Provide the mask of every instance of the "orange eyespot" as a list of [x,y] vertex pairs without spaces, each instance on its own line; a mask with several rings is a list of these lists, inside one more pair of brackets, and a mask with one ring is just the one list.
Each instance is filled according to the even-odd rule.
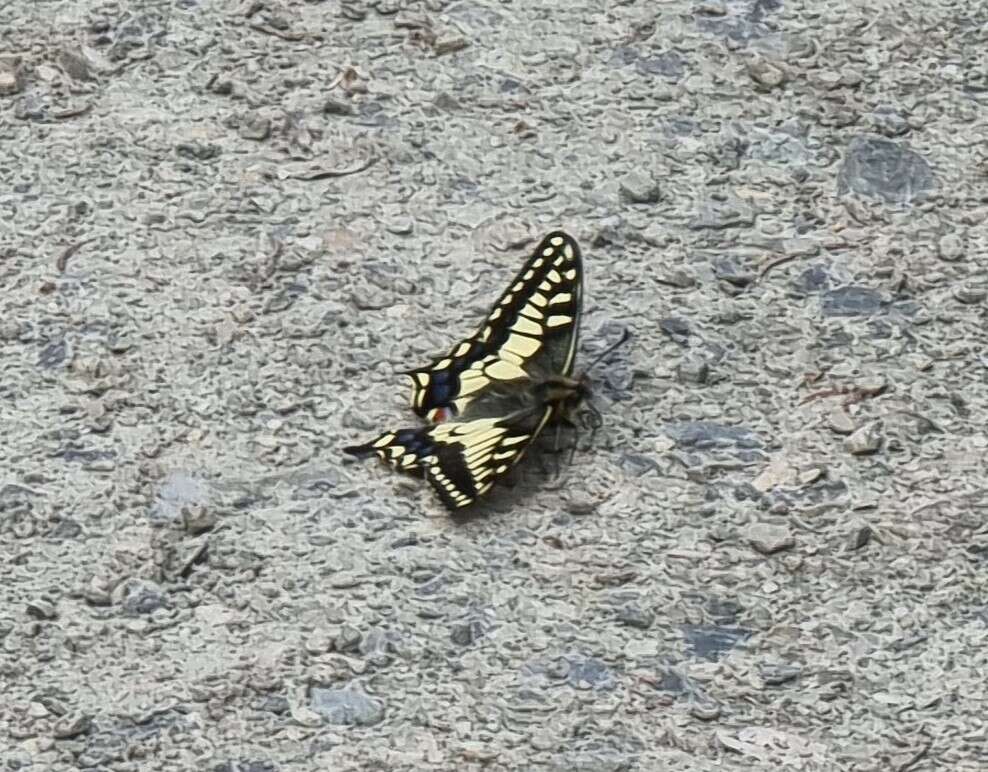
[[455,417],[455,411],[448,407],[436,407],[427,414],[427,419],[434,423],[443,423]]

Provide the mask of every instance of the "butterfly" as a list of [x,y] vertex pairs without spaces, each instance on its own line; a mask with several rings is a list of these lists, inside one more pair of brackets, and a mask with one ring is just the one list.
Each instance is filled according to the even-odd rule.
[[482,496],[521,459],[535,438],[551,423],[564,422],[589,395],[586,377],[572,378],[581,317],[583,268],[580,250],[575,240],[560,230],[547,234],[491,309],[477,332],[425,367],[404,372],[412,381],[411,406],[415,413],[431,423],[427,426],[386,432],[367,443],[343,448],[347,453],[361,457],[375,454],[398,470],[426,477],[449,510],[466,507]]

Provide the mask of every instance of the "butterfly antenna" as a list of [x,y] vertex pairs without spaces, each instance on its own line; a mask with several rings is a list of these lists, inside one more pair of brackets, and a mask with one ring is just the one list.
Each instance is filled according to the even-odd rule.
[[584,372],[589,373],[598,364],[630,339],[631,335],[631,330],[626,327],[620,339],[608,347],[594,358]]

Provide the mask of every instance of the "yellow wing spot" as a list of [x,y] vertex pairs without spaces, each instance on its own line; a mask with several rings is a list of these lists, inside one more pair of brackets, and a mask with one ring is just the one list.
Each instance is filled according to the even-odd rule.
[[478,495],[483,495],[491,489],[493,482],[488,482],[483,485],[478,491]]
[[535,270],[530,269],[524,274],[523,278],[526,282],[527,281],[533,278],[535,274]]
[[407,455],[398,462],[401,468],[407,468],[413,466],[415,461],[415,457],[411,455]]
[[574,252],[571,244],[567,244],[564,248],[563,253],[566,259],[570,261],[574,259]]
[[527,440],[528,439],[527,435],[522,435],[520,436],[516,436],[504,438],[501,443],[502,445],[507,446],[511,446],[519,444]]
[[471,433],[471,439],[476,443],[481,443],[486,442],[500,438],[504,434],[504,430],[500,428],[490,428]]
[[516,365],[502,360],[500,360],[489,365],[485,368],[485,372],[490,378],[507,381],[514,380],[523,379],[527,377],[525,371],[520,368]]
[[550,299],[549,304],[552,305],[567,303],[571,302],[573,297],[571,293],[558,293]]
[[539,307],[544,307],[548,304],[548,300],[546,296],[539,293],[533,293],[529,300],[530,304]]
[[553,262],[554,266],[559,267],[563,265],[566,261],[565,257],[561,255]]
[[[532,357],[539,349],[541,345],[540,341],[530,337],[511,334],[505,344],[501,352],[503,360],[505,353],[509,352],[518,356],[528,358]],[[518,323],[511,329],[519,329]],[[523,364],[520,361],[515,364]]]
[[387,434],[383,435],[372,444],[372,448],[381,448],[390,444],[394,440],[395,436],[392,432]]
[[496,468],[495,473],[499,475],[504,473],[508,469],[508,465],[501,465]]
[[417,386],[413,386],[413,393],[412,397],[413,401],[413,406],[416,408],[420,408],[423,404],[426,393],[425,388]]
[[505,306],[510,305],[513,301],[513,297],[514,297],[512,293],[509,293],[504,296],[500,302],[500,306]]
[[553,283],[561,283],[562,279],[561,275],[554,269],[552,269],[546,274],[546,278]]
[[458,396],[463,397],[468,396],[481,389],[488,383],[488,379],[482,377],[468,378],[461,377],[460,387]]
[[540,320],[544,319],[544,314],[537,309],[533,305],[528,305],[522,310],[521,314],[532,319],[541,321]]
[[490,326],[485,326],[481,333],[478,337],[481,342],[486,342],[490,336],[492,329]]
[[401,457],[405,452],[403,447],[399,446],[391,446],[383,449],[388,455],[392,459],[396,459]]
[[511,291],[513,292],[517,292],[521,291],[524,287],[524,281],[518,281],[512,286]]
[[541,254],[545,257],[551,257],[554,253],[555,250],[550,246],[545,248]]
[[507,343],[499,352],[499,358],[512,364],[520,366],[525,363],[525,358],[524,358],[508,348],[507,349]]
[[464,342],[459,345],[454,353],[454,356],[459,357],[464,356],[470,349],[472,345],[468,342]]
[[546,321],[547,326],[554,327],[562,326],[572,322],[572,317],[560,315],[550,316]]
[[510,450],[508,451],[504,451],[492,454],[495,460],[500,460],[511,459],[516,455],[516,451]]
[[576,279],[577,272],[576,269],[570,269],[565,271],[563,275],[567,280],[572,281]]
[[414,376],[414,380],[416,380],[420,386],[424,388],[428,386],[430,379],[427,373],[417,372]]
[[544,263],[544,258],[540,257],[532,261],[531,268],[535,270],[539,269]]
[[444,358],[436,363],[432,368],[435,371],[439,371],[444,370],[450,366],[452,360],[448,358]]
[[538,288],[543,291],[551,291],[553,288],[553,284],[549,281],[543,281]]
[[539,335],[542,331],[542,327],[536,322],[523,318],[518,318],[511,328],[512,330],[529,335]]
[[563,245],[564,239],[559,236],[551,238],[550,243],[556,247]]
[[496,320],[501,317],[502,313],[502,308],[498,307],[490,314],[489,320],[492,321]]

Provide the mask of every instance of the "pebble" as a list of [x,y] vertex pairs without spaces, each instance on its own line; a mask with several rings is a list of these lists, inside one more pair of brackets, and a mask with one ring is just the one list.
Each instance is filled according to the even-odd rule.
[[628,605],[621,608],[618,612],[617,618],[620,623],[626,626],[644,630],[648,629],[654,621],[654,614],[635,605]]
[[20,72],[19,65],[20,61],[19,57],[0,61],[0,96],[7,96],[18,93],[23,87],[23,81],[20,76]]
[[980,303],[986,298],[986,291],[984,287],[965,282],[954,288],[953,295],[959,302],[969,305]]
[[242,138],[257,141],[263,141],[269,137],[271,130],[271,123],[268,118],[251,115],[242,122],[239,129],[239,134]]
[[938,254],[941,260],[948,262],[955,262],[960,260],[964,257],[966,249],[966,245],[963,238],[956,233],[950,233],[941,237],[938,244]]
[[52,730],[53,737],[57,739],[68,739],[73,738],[88,732],[92,724],[92,716],[81,712],[74,712],[59,719],[55,724]]
[[785,71],[779,66],[762,58],[756,58],[748,63],[747,68],[748,74],[756,84],[765,90],[769,90],[780,87],[785,83],[787,79]]
[[841,406],[832,410],[828,415],[827,420],[829,428],[836,433],[844,435],[850,435],[855,431],[856,425],[854,421]]
[[746,538],[755,550],[765,555],[771,555],[794,546],[795,542],[793,535],[786,526],[763,523],[756,523],[749,527],[746,533]]
[[874,533],[870,525],[860,519],[856,519],[851,525],[850,534],[848,540],[848,550],[853,551],[860,549],[869,543]]
[[852,433],[845,441],[845,447],[852,455],[866,455],[874,453],[878,451],[882,445],[883,437],[880,425],[876,422],[863,426]]
[[641,204],[651,204],[658,203],[661,198],[661,191],[659,185],[651,176],[639,171],[634,171],[624,176],[619,183],[619,187],[622,198],[630,203]]
[[312,687],[310,694],[309,708],[331,724],[359,726],[368,726],[379,723],[384,717],[383,708],[379,702],[358,691],[347,689],[332,689],[321,687]]
[[40,598],[30,601],[26,605],[26,611],[29,616],[38,620],[54,620],[57,616],[57,610],[55,604],[48,600],[43,598]]

